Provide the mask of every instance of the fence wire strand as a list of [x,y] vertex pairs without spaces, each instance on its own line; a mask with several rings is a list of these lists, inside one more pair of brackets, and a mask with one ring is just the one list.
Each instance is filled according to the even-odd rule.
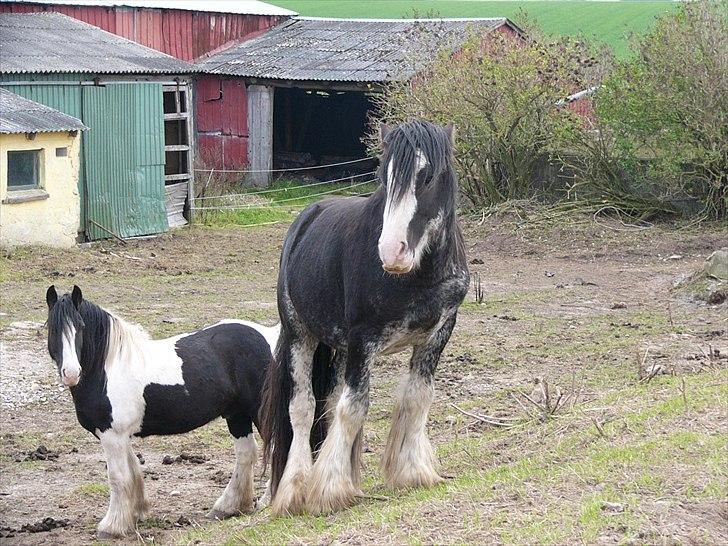
[[[212,205],[199,207],[194,205],[192,210],[245,210],[259,208],[281,208],[291,206],[291,202],[314,198],[344,191],[348,189],[354,188],[373,183],[377,179],[371,179],[365,181],[313,194],[283,199],[276,201],[265,203],[250,203],[235,205],[224,205],[216,206]],[[348,194],[348,196],[367,196],[374,192],[366,192],[361,194],[357,193]],[[246,196],[252,194],[241,194]]]
[[226,173],[237,173],[241,174],[250,173],[271,173],[296,172],[321,169],[358,163],[362,162],[375,160],[375,158],[368,157],[354,160],[328,164],[304,167],[297,167],[286,169],[239,170],[217,169],[194,169],[194,172],[203,172],[207,173],[211,172]]
[[370,176],[374,175],[376,171],[371,171],[369,172],[347,176],[335,179],[307,184],[303,184],[296,186],[277,188],[273,188],[252,192],[231,194],[227,194],[216,196],[207,196],[195,197],[195,200],[202,200],[228,198],[239,197],[249,197],[271,193],[291,191],[346,181],[355,178]]

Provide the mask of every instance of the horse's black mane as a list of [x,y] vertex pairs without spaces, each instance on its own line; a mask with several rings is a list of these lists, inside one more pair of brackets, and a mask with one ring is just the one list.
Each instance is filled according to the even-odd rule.
[[403,183],[396,186],[393,190],[393,197],[397,200],[401,198],[414,174],[415,164],[415,154],[418,149],[423,153],[428,162],[427,170],[428,179],[435,179],[446,174],[455,184],[455,175],[452,165],[452,149],[450,138],[442,128],[430,122],[422,120],[413,120],[402,124],[393,129],[385,138],[383,145],[384,149],[378,173],[379,180],[386,183],[387,177],[387,170],[391,159],[395,158],[393,175],[395,180]]
[[70,323],[77,329],[83,326],[83,342],[80,361],[85,373],[104,365],[108,349],[111,315],[100,307],[86,300],[82,301],[78,312],[74,305],[70,294],[64,294],[56,302],[50,310],[48,321],[49,336],[61,336],[66,325]]

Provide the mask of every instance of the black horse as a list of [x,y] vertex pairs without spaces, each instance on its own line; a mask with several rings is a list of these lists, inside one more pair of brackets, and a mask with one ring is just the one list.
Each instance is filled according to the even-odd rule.
[[253,482],[257,448],[253,435],[253,423],[257,426],[264,375],[272,358],[271,348],[277,341],[278,327],[269,328],[250,322],[228,320],[198,331],[153,341],[144,331],[84,299],[77,285],[71,293],[58,297],[55,287],[50,286],[46,295],[48,307],[48,348],[64,384],[70,388],[79,424],[99,438],[106,455],[110,492],[110,501],[107,513],[98,526],[98,538],[121,536],[134,530],[137,520],[147,509],[141,470],[131,445],[131,436],[167,435],[183,433],[200,427],[220,416],[224,417],[235,440],[236,464],[230,482],[210,512],[209,517],[224,518],[253,510],[255,505]]
[[[278,284],[278,305],[282,326],[276,356],[266,380],[262,410],[262,434],[267,455],[271,460],[271,504],[274,514],[325,513],[352,505],[359,492],[358,440],[368,410],[370,369],[375,356],[413,348],[409,373],[400,390],[383,459],[383,471],[389,486],[400,488],[430,486],[442,480],[436,471],[433,451],[425,430],[428,411],[434,397],[433,373],[454,327],[458,307],[466,295],[469,279],[461,232],[456,219],[457,180],[452,161],[453,126],[441,127],[425,121],[409,121],[391,130],[384,125],[381,130],[383,150],[379,172],[380,186],[371,197],[335,199],[313,204],[304,210],[290,228],[283,247]],[[318,451],[314,464],[311,450]]]

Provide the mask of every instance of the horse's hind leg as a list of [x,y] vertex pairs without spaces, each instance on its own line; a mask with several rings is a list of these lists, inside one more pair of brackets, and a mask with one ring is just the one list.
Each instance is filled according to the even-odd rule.
[[[131,449],[131,441],[129,436],[117,433],[111,430],[98,434],[106,456],[109,485],[110,489],[110,503],[106,514],[99,524],[97,532],[98,538],[106,538],[122,536],[135,528],[137,518],[140,514],[140,508],[144,508],[143,482],[138,467],[138,462]],[[130,457],[135,457],[133,462]]]
[[313,467],[307,499],[307,507],[310,512],[315,514],[332,512],[351,506],[359,493],[359,479],[358,456],[354,457],[354,450],[360,450],[358,441],[368,409],[369,401],[369,367],[373,354],[363,343],[349,343],[343,389],[333,412],[333,418],[317,459]]
[[235,439],[236,464],[231,478],[222,495],[218,498],[208,516],[214,519],[222,519],[254,511],[255,507],[254,482],[254,469],[257,458],[257,446],[253,435],[251,418],[238,414],[226,417],[229,430]]
[[393,488],[428,487],[443,481],[436,471],[435,455],[426,433],[426,426],[429,409],[434,398],[434,389],[433,376],[441,353],[448,341],[455,324],[454,314],[444,324],[441,328],[433,333],[426,343],[415,347],[411,359],[409,373],[399,390],[391,427],[382,463],[387,484]]
[[[312,386],[312,364],[317,342],[314,338],[298,336],[291,339],[292,332],[284,330],[281,335],[283,339],[279,344],[279,353],[277,357],[282,364],[289,364],[289,371],[292,381],[292,392],[288,409],[293,436],[286,460],[285,467],[270,504],[273,513],[279,515],[294,515],[304,512],[308,477],[312,466],[312,455],[310,439],[315,413],[315,399]],[[279,448],[274,445],[274,450]]]

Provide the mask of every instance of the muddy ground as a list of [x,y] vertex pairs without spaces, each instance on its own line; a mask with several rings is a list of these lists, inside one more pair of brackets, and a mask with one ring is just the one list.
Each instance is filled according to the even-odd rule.
[[[265,512],[215,524],[202,517],[225,486],[232,467],[232,442],[221,419],[191,434],[134,441],[141,458],[151,510],[129,542],[178,543],[314,543],[715,544],[728,542],[727,470],[728,438],[728,304],[710,305],[671,290],[674,279],[698,269],[711,251],[726,244],[728,231],[712,225],[682,229],[666,225],[635,231],[585,221],[561,227],[520,226],[508,219],[464,223],[471,271],[480,276],[485,299],[477,304],[474,289],[463,305],[456,330],[440,364],[429,430],[447,482],[431,490],[400,493],[385,489],[377,468],[386,438],[392,391],[406,368],[405,354],[379,360],[373,373],[372,402],[365,432],[365,492],[371,496],[352,509],[327,517],[270,518]],[[45,289],[53,282],[64,292],[78,283],[87,298],[146,328],[154,336],[169,336],[234,316],[274,324],[277,261],[286,225],[257,228],[186,228],[156,238],[119,243],[105,242],[68,250],[18,248],[1,258],[2,288],[0,367],[0,534],[3,544],[93,544],[94,530],[108,503],[104,458],[97,441],[77,424],[69,393],[61,387],[45,348]],[[562,391],[562,405],[550,416],[537,380],[546,380],[552,400]],[[161,464],[164,456],[197,455],[204,461]],[[510,420],[511,428],[495,427],[476,417],[484,414]]]

